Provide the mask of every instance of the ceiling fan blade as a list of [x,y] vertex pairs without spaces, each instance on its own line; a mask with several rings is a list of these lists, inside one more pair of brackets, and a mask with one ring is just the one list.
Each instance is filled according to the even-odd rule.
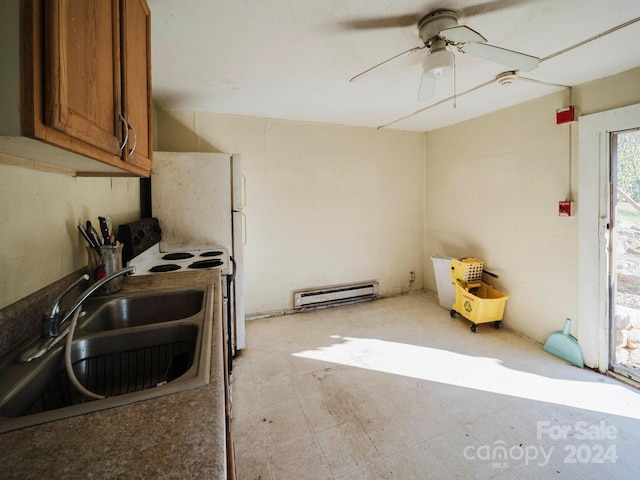
[[364,18],[348,20],[340,23],[340,24],[350,30],[360,30],[381,29],[414,26],[417,24],[421,16],[421,12],[416,14],[401,15],[379,18]]
[[[340,28],[348,30],[365,30],[394,28],[415,27],[418,23],[420,19],[424,17],[425,11],[422,9],[413,13],[395,15],[386,17],[382,16],[372,16],[349,19],[339,23]],[[462,17],[468,17],[476,15],[489,13],[494,11],[507,10],[514,7],[531,2],[531,0],[489,0],[472,6],[455,9]]]
[[479,33],[472,29],[463,25],[458,26],[440,31],[439,34],[447,40],[454,43],[462,43],[475,42],[484,43],[488,40]]
[[434,96],[436,85],[437,80],[434,78],[423,74],[421,77],[421,80],[417,100],[421,101],[427,100]]
[[475,5],[461,8],[459,12],[462,16],[467,17],[482,14],[490,13],[496,11],[506,10],[526,4],[531,2],[531,0],[491,0]]
[[380,67],[398,58],[421,49],[425,48],[424,44],[423,46],[414,47],[408,50],[402,52],[380,63],[375,65],[364,71],[359,73],[353,77],[349,81],[350,83],[360,79],[367,74]]
[[508,66],[521,71],[528,71],[532,70],[538,66],[540,59],[536,57],[506,49],[483,43],[470,42],[461,47],[463,52],[497,63]]

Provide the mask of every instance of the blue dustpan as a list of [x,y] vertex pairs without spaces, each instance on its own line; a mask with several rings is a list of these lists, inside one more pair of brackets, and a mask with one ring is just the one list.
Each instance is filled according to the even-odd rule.
[[574,337],[569,333],[571,324],[571,319],[566,319],[564,330],[552,333],[543,346],[543,350],[544,350],[581,368],[584,368],[583,355],[582,350],[575,337]]

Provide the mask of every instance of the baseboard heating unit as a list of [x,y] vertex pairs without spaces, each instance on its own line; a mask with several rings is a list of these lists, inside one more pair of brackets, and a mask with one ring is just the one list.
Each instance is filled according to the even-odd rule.
[[294,292],[294,310],[304,309],[322,308],[375,299],[378,295],[379,285],[378,280],[362,282],[349,284],[330,286],[311,289],[300,290]]

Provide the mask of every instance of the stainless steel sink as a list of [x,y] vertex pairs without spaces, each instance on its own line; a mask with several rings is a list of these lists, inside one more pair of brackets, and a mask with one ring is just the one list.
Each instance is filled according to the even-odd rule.
[[107,397],[100,400],[91,400],[77,392],[68,379],[64,363],[64,339],[42,357],[26,364],[16,363],[11,355],[0,362],[0,433],[59,419],[122,405],[205,385],[209,382],[213,312],[213,287],[208,285],[194,288],[151,291],[94,299],[87,302],[86,315],[79,321],[71,348],[71,358],[76,377],[89,390]]
[[92,299],[86,302],[85,310],[91,316],[81,324],[81,330],[87,332],[96,332],[152,324],[186,318],[197,314],[202,310],[204,294],[202,290],[191,290],[167,291],[151,294],[145,294],[114,298],[106,302]]

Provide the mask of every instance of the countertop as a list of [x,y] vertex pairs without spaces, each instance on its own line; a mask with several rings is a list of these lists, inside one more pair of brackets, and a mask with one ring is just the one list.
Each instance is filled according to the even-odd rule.
[[[212,365],[209,385],[123,406],[0,434],[0,457],[2,464],[2,478],[39,479],[45,478],[66,479],[150,478],[157,479],[226,479],[226,447],[222,329],[220,313],[220,292],[215,294],[212,342]],[[217,269],[190,272],[128,277],[124,279],[122,292],[210,283],[218,287],[220,278]]]

